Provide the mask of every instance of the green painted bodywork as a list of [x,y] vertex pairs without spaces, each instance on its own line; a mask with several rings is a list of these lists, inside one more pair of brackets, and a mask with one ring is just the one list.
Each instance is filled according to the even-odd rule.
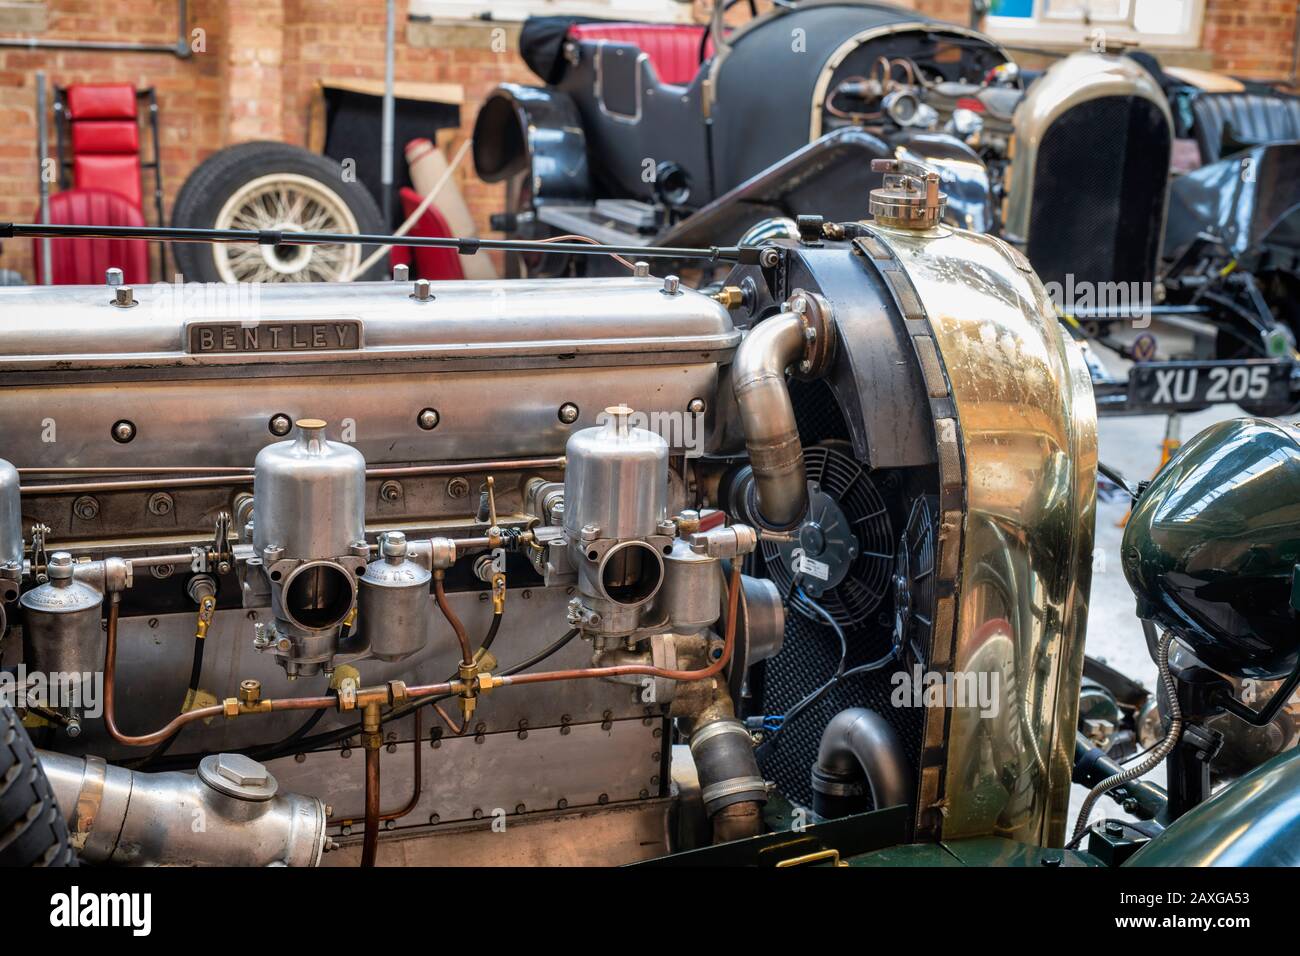
[[1220,422],[1202,431],[1176,454],[1141,495],[1125,528],[1122,546],[1123,570],[1138,599],[1138,614],[1172,630],[1208,667],[1231,676],[1281,680],[1292,672],[1300,655],[1300,634],[1292,593],[1296,566],[1300,561],[1300,433],[1295,426],[1271,420],[1245,418]]
[[851,866],[860,867],[884,866],[921,867],[1029,867],[1051,869],[1066,867],[1097,867],[1102,864],[1086,853],[1059,849],[1048,849],[999,837],[980,837],[946,842],[902,845],[855,856],[847,860]]
[[1282,753],[1229,786],[1173,823],[1167,830],[1136,853],[1126,866],[1300,866],[1300,749]]

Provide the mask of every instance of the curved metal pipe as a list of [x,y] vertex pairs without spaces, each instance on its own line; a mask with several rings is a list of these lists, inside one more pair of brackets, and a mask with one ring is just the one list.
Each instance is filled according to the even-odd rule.
[[318,798],[279,791],[273,777],[260,765],[247,760],[244,766],[259,773],[264,796],[244,798],[223,791],[199,775],[177,772],[144,773],[109,764],[97,756],[78,757],[41,750],[37,754],[82,862],[139,865],[318,866],[326,840],[326,809]]
[[731,714],[730,699],[724,697],[716,703],[722,705],[713,715],[695,722],[690,738],[690,749],[697,771],[705,810],[713,826],[714,843],[720,843],[756,835],[762,830],[761,806],[767,801],[766,783],[757,763],[751,736],[742,723]]
[[797,314],[781,313],[759,323],[747,333],[734,355],[732,369],[733,390],[739,408],[744,435],[754,477],[756,518],[776,529],[788,528],[800,520],[807,509],[807,487],[802,451],[792,402],[785,380],[785,369],[802,358],[805,347],[803,326]]
[[474,652],[471,647],[467,632],[459,618],[451,607],[447,599],[443,583],[445,576],[445,572],[439,568],[433,573],[435,602],[437,606],[453,630],[457,639],[463,664],[472,666],[474,659]]
[[[145,747],[160,744],[178,732],[187,724],[229,714],[222,703],[181,712],[160,729],[148,734],[137,736],[124,734],[117,726],[115,718],[116,654],[120,605],[120,593],[115,591],[110,595],[110,608],[108,618],[104,670],[103,718],[106,731],[115,741],[126,746]],[[336,707],[339,701],[332,694],[312,697],[261,700],[257,710],[242,711],[238,713],[269,713],[290,710],[315,710]],[[442,693],[438,684],[410,690],[410,696],[419,696],[416,690],[426,693]]]
[[913,804],[915,797],[914,777],[900,739],[892,727],[875,711],[859,707],[840,711],[827,725],[821,738],[817,762],[812,771],[812,787],[814,791],[814,808],[819,815],[830,818],[843,816],[866,809],[864,785],[869,788],[874,808]]

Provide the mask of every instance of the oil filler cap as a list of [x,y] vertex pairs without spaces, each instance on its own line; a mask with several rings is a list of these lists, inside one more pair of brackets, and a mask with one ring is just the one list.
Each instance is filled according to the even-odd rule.
[[897,159],[876,159],[871,162],[872,171],[884,173],[882,186],[869,193],[869,210],[876,221],[885,226],[907,229],[928,229],[941,222],[948,196],[939,190],[940,174],[923,164]]
[[274,797],[278,789],[277,781],[264,765],[242,754],[221,753],[204,757],[198,766],[198,777],[206,784],[219,792],[238,799],[253,801],[265,801]]

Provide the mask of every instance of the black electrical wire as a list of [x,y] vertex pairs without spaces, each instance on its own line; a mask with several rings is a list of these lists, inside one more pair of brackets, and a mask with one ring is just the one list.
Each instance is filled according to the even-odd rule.
[[503,610],[494,614],[487,633],[484,638],[480,650],[485,651],[490,649],[498,633],[504,614],[504,607]]
[[[196,632],[192,657],[191,669],[182,710],[193,702],[195,696],[199,690],[206,640]],[[151,752],[133,765],[133,769],[145,770],[164,755],[184,730],[184,725],[163,741]]]
[[856,666],[844,672],[840,678],[842,680],[863,673],[873,672],[881,669],[896,659],[897,653],[896,649],[891,649],[888,653],[876,660]]
[[501,671],[499,676],[511,676],[537,665],[552,656],[569,643],[578,635],[579,631],[575,627],[555,642],[527,659]]
[[1098,471],[1127,494],[1135,501],[1140,497],[1138,493],[1118,471],[1099,461],[1097,465]]
[[846,670],[848,643],[842,627],[821,605],[811,599],[800,587],[797,592],[799,598],[815,611],[834,631],[841,645],[841,654],[836,670],[826,681],[787,710],[780,725],[765,740],[759,749],[773,746],[786,726],[820,699],[842,680],[860,674],[879,670],[895,659],[896,653],[892,648],[884,657]]
[[774,731],[766,741],[765,745],[773,744],[786,724],[827,692],[841,677],[845,671],[848,653],[848,645],[847,638],[841,626],[820,604],[810,598],[798,583],[799,574],[795,577],[795,585],[798,598],[825,620],[833,630],[840,643],[840,654],[837,666],[832,675],[820,686],[789,708],[783,718],[781,727]]
[[[304,724],[293,733],[279,742],[265,747],[250,754],[256,759],[269,759],[293,748],[317,725],[326,713],[325,708],[313,711]],[[500,612],[494,612],[492,620],[481,646],[481,650],[487,651],[495,640],[503,619],[504,609]],[[447,695],[442,695],[420,703],[425,703],[445,699]],[[391,714],[380,721],[392,719],[395,715]],[[451,675],[448,680],[454,680],[456,675]],[[416,708],[412,707],[411,712]]]
[[[533,667],[552,656],[573,640],[579,632],[573,628],[558,640],[529,658],[501,671],[499,676],[510,676]],[[297,741],[293,752],[307,751],[341,741],[355,735],[356,731],[354,727],[346,727]],[[418,709],[457,696],[451,693],[425,697],[395,708],[381,718],[381,723],[401,719],[413,713]],[[289,755],[278,751],[267,756],[277,757]]]
[[261,760],[282,750],[291,748],[311,732],[327,712],[324,708],[313,711],[299,728],[279,742],[251,752],[249,755],[255,759]]
[[[501,671],[498,676],[510,676],[533,667],[551,657],[574,639],[579,633],[578,629],[572,629],[558,640],[529,658]],[[457,696],[449,693],[424,697],[395,708],[381,718],[381,723],[397,720],[408,716],[419,708]],[[347,727],[298,741],[298,751],[310,750],[346,739],[356,734],[355,728]],[[274,756],[284,756],[288,754],[277,752]]]

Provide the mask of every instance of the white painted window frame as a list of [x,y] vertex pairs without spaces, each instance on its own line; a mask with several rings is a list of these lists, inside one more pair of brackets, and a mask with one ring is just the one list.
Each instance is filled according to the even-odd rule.
[[1136,2],[1129,0],[1126,17],[1115,19],[1095,19],[1086,23],[1079,14],[1049,14],[1049,0],[1034,0],[1034,12],[1032,18],[1001,17],[990,15],[985,18],[984,28],[991,36],[1007,44],[1028,44],[1052,46],[1097,46],[1099,41],[1113,40],[1121,44],[1160,49],[1187,49],[1200,47],[1206,0],[1189,0],[1190,12],[1185,28],[1177,33],[1158,34],[1142,33],[1135,28]]
[[500,22],[520,22],[531,16],[586,16],[618,21],[666,23],[694,23],[692,4],[683,0],[411,0],[409,14],[413,17],[429,17],[435,20],[478,20]]

